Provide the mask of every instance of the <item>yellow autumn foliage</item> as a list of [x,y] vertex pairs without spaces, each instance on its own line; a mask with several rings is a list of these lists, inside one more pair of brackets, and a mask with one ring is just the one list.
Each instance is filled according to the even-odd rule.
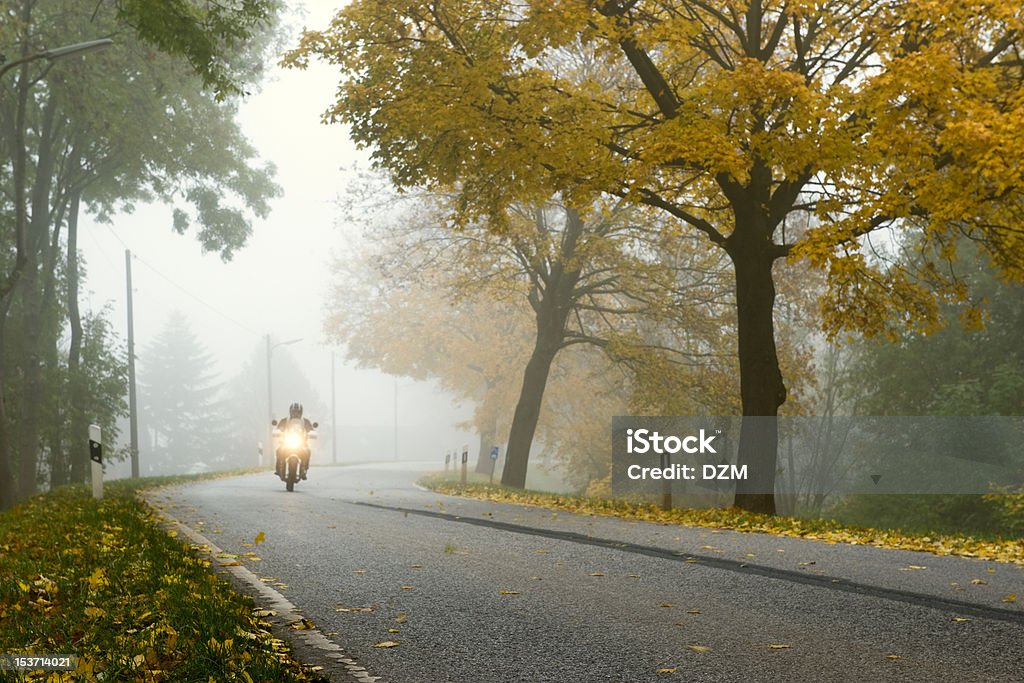
[[[663,209],[723,247],[745,210],[757,215],[762,236],[829,273],[830,294],[824,301],[826,329],[885,334],[897,326],[935,327],[935,291],[892,272],[864,249],[863,234],[886,229],[892,241],[912,230],[922,250],[958,230],[984,242],[1007,277],[1024,278],[1024,233],[1019,229],[1024,203],[1024,78],[1019,57],[1024,33],[1024,10],[1013,0],[900,0],[864,10],[862,2],[724,2],[716,6],[679,0],[659,3],[595,3],[578,0],[450,0],[431,2],[360,1],[345,6],[325,30],[308,31],[284,62],[300,68],[316,57],[343,68],[338,100],[325,114],[325,120],[344,122],[399,186],[421,185],[455,190],[461,219],[500,214],[514,200],[535,200],[562,191],[582,205],[603,194],[627,196]],[[812,213],[815,225],[795,242],[782,240],[776,229],[787,214]]]

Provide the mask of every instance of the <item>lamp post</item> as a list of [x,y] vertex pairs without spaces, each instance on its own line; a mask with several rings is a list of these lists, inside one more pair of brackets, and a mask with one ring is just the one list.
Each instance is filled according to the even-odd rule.
[[337,439],[336,416],[336,390],[335,367],[335,353],[332,349],[331,354],[331,430],[332,452],[332,464],[337,464]]
[[273,419],[272,384],[272,353],[274,349],[280,346],[289,345],[302,341],[302,337],[274,344],[271,344],[271,338],[269,332],[265,337],[266,342],[267,380],[267,388],[268,410],[266,447],[264,451],[264,458],[268,459],[272,450],[272,428],[271,423]]
[[[11,165],[14,190],[13,194],[14,212],[14,230],[13,243],[17,246],[13,269],[0,286],[0,299],[7,301],[27,264],[27,183],[26,118],[26,111],[29,90],[45,76],[45,70],[43,74],[29,81],[26,73],[17,88],[20,92],[14,115],[14,141]],[[25,55],[26,47],[22,47],[22,57],[9,62],[0,54],[0,81],[10,70],[44,58],[51,64],[56,60],[105,48],[113,44],[112,39],[106,38],[61,47]]]
[[0,66],[0,79],[10,70],[18,66],[35,60],[44,59],[51,62],[65,57],[79,55],[109,47],[113,44],[113,40],[108,38],[87,41],[31,54]]

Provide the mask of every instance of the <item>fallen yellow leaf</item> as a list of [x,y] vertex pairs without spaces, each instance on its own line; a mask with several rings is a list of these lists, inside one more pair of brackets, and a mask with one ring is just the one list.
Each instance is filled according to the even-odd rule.
[[678,671],[678,667],[674,667],[670,668],[662,668],[656,669],[655,673],[664,674],[676,673]]
[[689,645],[688,648],[689,649],[696,652],[701,653],[707,652],[711,651],[711,648],[707,646],[697,645]]
[[258,545],[260,543],[265,542],[265,535],[263,531],[259,531],[254,540],[254,543]]
[[390,648],[397,647],[400,643],[393,641],[385,641],[380,643],[373,645],[374,648]]
[[1010,594],[1002,599],[1001,602],[1006,603],[1013,603],[1017,601],[1017,594]]
[[790,645],[782,644],[769,644],[768,647],[770,649],[790,649],[791,647]]
[[105,570],[102,568],[96,568],[87,579],[86,579],[91,589],[98,589],[103,587],[109,585],[109,581],[105,575]]

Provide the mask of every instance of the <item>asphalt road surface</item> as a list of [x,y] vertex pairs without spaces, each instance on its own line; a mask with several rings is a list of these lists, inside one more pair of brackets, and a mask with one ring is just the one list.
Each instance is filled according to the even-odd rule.
[[[424,467],[400,464],[313,468],[293,494],[270,472],[165,490],[157,502],[172,516],[227,553],[236,554],[263,590],[260,602],[276,590],[343,655],[348,669],[334,663],[335,679],[404,683],[728,681],[1024,681],[1024,567],[965,558],[620,520],[440,496],[414,486]],[[305,661],[327,662],[329,652],[298,649]],[[253,544],[261,531],[266,541]]]

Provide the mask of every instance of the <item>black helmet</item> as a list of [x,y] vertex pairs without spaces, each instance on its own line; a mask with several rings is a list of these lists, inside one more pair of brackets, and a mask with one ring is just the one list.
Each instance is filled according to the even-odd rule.
[[303,414],[303,409],[301,404],[297,402],[293,402],[289,408],[289,416],[292,418],[301,418]]

